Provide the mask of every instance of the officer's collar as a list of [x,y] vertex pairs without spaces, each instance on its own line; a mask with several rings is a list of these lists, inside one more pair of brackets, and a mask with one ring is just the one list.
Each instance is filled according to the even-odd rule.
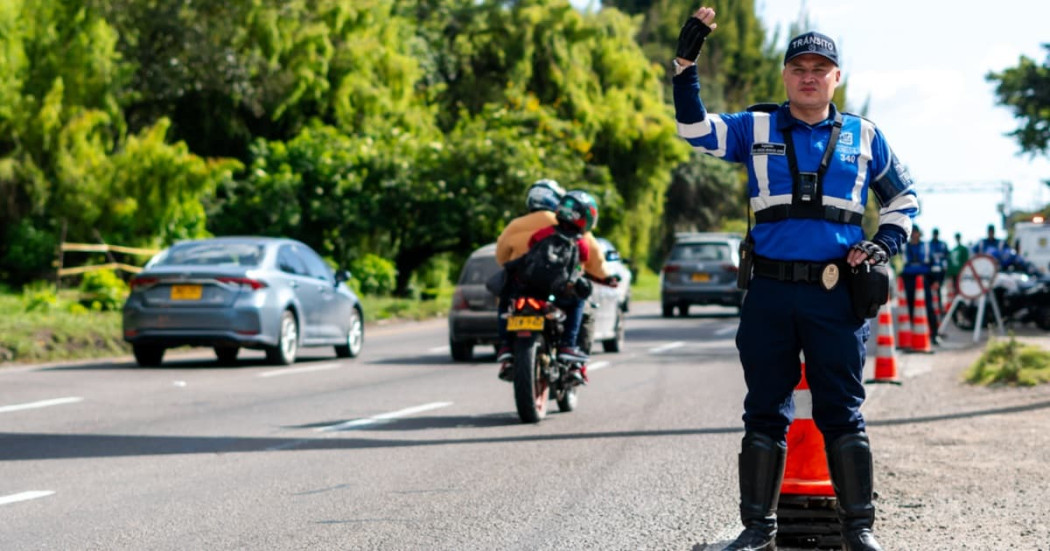
[[797,119],[790,113],[789,102],[785,102],[780,105],[777,121],[777,126],[778,130],[783,131],[789,129],[796,124],[801,126],[814,128],[832,123],[838,112],[834,102],[829,103],[829,111],[828,118],[815,124],[811,125]]

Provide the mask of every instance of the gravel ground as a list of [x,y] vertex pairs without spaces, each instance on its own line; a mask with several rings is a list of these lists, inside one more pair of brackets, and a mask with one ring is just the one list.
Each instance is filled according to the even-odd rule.
[[[933,355],[898,354],[902,385],[869,385],[869,399],[864,408],[875,458],[877,505],[876,533],[886,550],[1050,550],[1050,484],[1047,479],[1050,450],[1050,385],[1027,388],[973,386],[962,381],[962,375],[980,354],[984,346],[969,346],[971,335],[958,333]],[[1050,350],[1050,336],[1018,329],[1018,339]]]

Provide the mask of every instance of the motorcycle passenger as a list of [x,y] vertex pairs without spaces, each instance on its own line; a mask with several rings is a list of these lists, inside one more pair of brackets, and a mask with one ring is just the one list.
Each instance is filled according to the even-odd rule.
[[[536,182],[530,189],[527,204],[533,212],[512,221],[503,231],[497,241],[496,262],[505,268],[509,262],[520,259],[531,247],[535,232],[560,225],[554,212],[565,193],[555,180],[543,179]],[[597,206],[592,196],[582,191],[569,192],[580,201],[594,206],[594,218],[582,235],[588,253],[585,258],[581,251],[580,259],[585,273],[591,278],[609,285],[615,286],[618,280],[609,274],[603,249],[590,230],[597,221]],[[499,298],[499,330],[500,342],[496,361],[501,364],[499,378],[506,381],[513,381],[511,365],[511,339],[506,330],[506,320],[502,315],[508,308],[512,286],[509,278]],[[586,362],[586,355],[580,355],[578,347],[574,343],[567,356],[580,357]],[[574,339],[579,333],[580,323],[575,323],[573,335],[565,335]],[[556,191],[558,198],[552,202],[548,190]],[[579,307],[579,314],[582,319],[583,308]],[[586,379],[584,366],[581,376]]]
[[[496,248],[496,261],[502,268],[510,261],[520,257],[528,250],[528,241],[536,231],[558,224],[554,212],[565,192],[561,185],[554,179],[539,179],[531,185],[527,193],[526,203],[529,213],[514,219],[506,226],[498,238]],[[499,342],[496,361],[506,367],[511,359],[511,351],[510,340],[506,330],[506,320],[503,315],[507,311],[510,301],[511,286],[507,282],[510,278],[505,278],[498,300],[498,328]]]

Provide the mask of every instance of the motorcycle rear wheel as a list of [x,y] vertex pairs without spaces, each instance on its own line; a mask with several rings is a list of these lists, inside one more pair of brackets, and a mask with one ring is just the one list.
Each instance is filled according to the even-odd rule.
[[537,335],[531,338],[516,338],[514,345],[514,386],[515,404],[519,417],[523,423],[538,423],[546,416],[548,399],[549,385],[542,368],[542,351],[544,347],[544,335]]

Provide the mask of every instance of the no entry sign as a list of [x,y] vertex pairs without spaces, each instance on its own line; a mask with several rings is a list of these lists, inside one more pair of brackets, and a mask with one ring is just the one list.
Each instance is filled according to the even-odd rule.
[[963,266],[958,276],[958,290],[961,295],[969,299],[976,299],[989,292],[999,269],[998,261],[994,257],[984,254],[977,254],[970,258]]

